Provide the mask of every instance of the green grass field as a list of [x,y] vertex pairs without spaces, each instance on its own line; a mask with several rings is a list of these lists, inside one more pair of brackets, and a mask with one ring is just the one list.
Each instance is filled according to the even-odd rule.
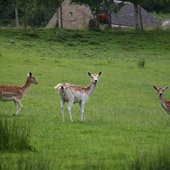
[[[29,144],[35,149],[20,151],[16,150],[12,151],[0,151],[0,169],[91,169],[157,169],[170,169],[170,116],[161,108],[159,99],[157,93],[151,86],[155,85],[161,88],[170,84],[170,31],[154,30],[140,32],[136,32],[132,30],[116,30],[108,32],[103,31],[97,32],[80,31],[48,30],[31,30],[26,31],[20,30],[0,30],[0,67],[1,73],[0,80],[0,84],[13,84],[21,86],[25,84],[27,73],[31,71],[38,81],[39,85],[32,85],[29,91],[22,100],[23,107],[18,117],[14,117],[15,109],[13,102],[0,102],[0,119],[9,121],[11,123],[20,125],[30,131],[29,138]],[[59,83],[69,82],[76,85],[87,86],[90,84],[90,78],[86,72],[97,73],[102,70],[103,72],[98,83],[96,89],[85,105],[86,122],[80,122],[81,116],[80,109],[78,104],[73,105],[72,110],[73,123],[70,122],[69,116],[65,105],[65,121],[63,124],[62,119],[58,91],[54,90],[54,86]],[[165,99],[170,99],[170,90],[164,93]],[[15,44],[8,43],[8,39],[13,39]],[[13,131],[15,133],[16,128],[21,126],[14,126]]]

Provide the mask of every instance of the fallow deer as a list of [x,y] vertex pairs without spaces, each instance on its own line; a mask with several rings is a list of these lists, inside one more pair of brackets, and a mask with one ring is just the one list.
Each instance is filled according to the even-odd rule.
[[[29,90],[31,83],[35,84],[39,84],[38,83],[35,78],[30,71],[27,76],[27,80],[24,86],[8,85],[0,85],[0,101],[14,101],[14,103],[16,110],[16,114],[15,112],[14,116],[17,116],[20,111],[22,108],[23,107],[21,103],[21,100],[27,92]],[[20,106],[20,109],[18,109],[17,104]]]
[[63,118],[63,123],[64,121],[64,103],[67,102],[68,102],[68,107],[67,107],[70,118],[70,119],[73,123],[73,121],[71,113],[71,108],[74,103],[79,103],[79,104],[81,108],[81,121],[83,121],[83,117],[85,122],[85,119],[84,106],[87,101],[89,96],[93,93],[96,87],[98,80],[99,76],[103,73],[101,72],[100,72],[97,74],[91,74],[89,71],[88,74],[91,78],[91,84],[87,87],[83,87],[74,85],[69,83],[61,84],[57,84],[55,87],[55,89],[59,89],[59,94],[61,102],[61,111]]
[[160,103],[164,110],[169,114],[170,114],[170,100],[165,100],[163,96],[163,92],[166,90],[168,90],[169,86],[168,86],[164,88],[158,88],[155,86],[152,87],[158,92],[158,96],[160,97]]

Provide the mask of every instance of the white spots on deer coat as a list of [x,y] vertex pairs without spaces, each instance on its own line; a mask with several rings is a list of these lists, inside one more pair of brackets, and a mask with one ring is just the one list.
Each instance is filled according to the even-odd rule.
[[81,108],[81,122],[83,119],[85,120],[84,106],[87,101],[89,96],[93,93],[96,87],[98,80],[98,79],[102,72],[100,72],[97,74],[91,74],[89,71],[88,74],[91,78],[91,84],[87,87],[83,87],[74,85],[70,83],[61,84],[57,84],[54,88],[59,90],[59,94],[61,102],[61,110],[63,118],[63,122],[64,120],[64,103],[67,102],[68,102],[68,106],[67,108],[69,113],[70,119],[72,122],[71,108],[74,103],[79,103],[79,104]]
[[[19,115],[18,114],[23,106],[22,105],[20,100],[21,100],[28,91],[30,87],[30,86],[33,82],[33,84],[38,84],[38,82],[34,79],[36,78],[32,75],[31,71],[28,75],[27,73],[27,80],[24,86],[8,85],[0,85],[0,101],[14,101],[14,106],[15,104],[16,111],[15,115]],[[20,107],[20,108],[18,111],[17,108],[17,103]]]

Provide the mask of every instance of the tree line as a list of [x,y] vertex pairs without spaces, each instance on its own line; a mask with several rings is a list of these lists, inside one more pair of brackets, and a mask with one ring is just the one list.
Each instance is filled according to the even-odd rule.
[[[22,25],[26,29],[28,25],[32,27],[43,27],[47,24],[49,20],[58,9],[62,10],[61,5],[64,0],[0,0],[0,26],[8,26],[8,25],[17,27],[18,28]],[[110,23],[111,17],[111,13],[118,13],[118,12],[123,6],[123,2],[129,2],[133,3],[135,11],[136,21],[137,25],[136,24],[136,29],[138,29],[142,27],[142,25],[139,25],[140,22],[137,21],[140,17],[140,9],[139,5],[143,7],[145,9],[150,12],[154,11],[158,13],[170,13],[170,0],[124,0],[120,3],[115,3],[115,1],[113,0],[71,0],[72,3],[83,4],[85,4],[89,6],[91,10],[95,20],[96,24],[96,29],[98,29],[98,24],[99,26],[98,19],[99,13],[102,12],[106,13],[108,18],[108,28],[111,27]]]

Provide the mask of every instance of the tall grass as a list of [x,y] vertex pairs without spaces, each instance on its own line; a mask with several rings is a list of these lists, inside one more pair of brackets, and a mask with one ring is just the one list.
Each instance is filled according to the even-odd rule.
[[25,156],[24,158],[24,155],[20,155],[18,159],[17,157],[17,161],[16,158],[11,160],[12,159],[4,158],[0,157],[0,169],[5,170],[46,170],[53,169],[52,167],[51,160],[43,158],[45,157],[41,155],[33,155]]
[[0,118],[0,151],[7,151],[11,152],[27,150],[31,150],[34,149],[30,146],[29,141],[30,143],[30,129],[26,126],[22,124],[20,124],[16,121],[12,121],[8,119],[6,119]]
[[143,153],[139,154],[139,152],[136,157],[129,165],[128,169],[131,170],[170,170],[170,148],[166,147],[165,147],[155,151],[157,152],[152,151],[149,153]]

